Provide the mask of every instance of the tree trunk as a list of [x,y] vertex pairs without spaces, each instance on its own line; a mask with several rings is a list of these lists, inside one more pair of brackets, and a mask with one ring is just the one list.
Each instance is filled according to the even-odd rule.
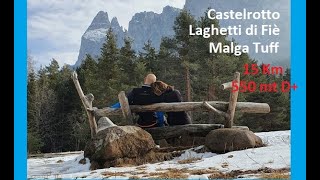
[[93,139],[97,132],[97,125],[95,119],[95,117],[92,111],[92,101],[94,100],[94,96],[91,94],[89,94],[85,96],[83,92],[79,82],[78,80],[77,73],[74,71],[71,76],[72,79],[74,83],[79,96],[85,109],[87,114],[90,127],[91,133],[91,139],[92,137]]
[[[227,112],[228,115],[229,113],[229,117],[226,118],[225,125],[226,128],[231,128],[233,125],[234,118],[237,102],[237,101],[239,90],[232,92],[232,90],[230,90],[229,104]],[[237,72],[234,74],[234,78],[233,81],[234,81],[239,84],[237,85],[240,86],[240,74],[241,73]]]
[[185,71],[186,87],[186,97],[185,101],[190,102],[192,101],[191,92],[191,86],[190,73],[189,66],[187,65],[185,65]]
[[[192,101],[191,92],[191,87],[190,72],[189,66],[186,62],[185,64],[185,71],[186,87],[186,96],[185,101],[190,102]],[[193,113],[190,111],[186,113],[190,114],[189,115],[192,121],[193,117]]]

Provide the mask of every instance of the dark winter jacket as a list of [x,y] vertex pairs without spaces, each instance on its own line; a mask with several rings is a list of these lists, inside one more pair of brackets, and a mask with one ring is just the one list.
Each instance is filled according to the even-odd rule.
[[[151,87],[147,85],[143,85],[143,86],[139,88],[135,88],[130,92],[129,92],[127,96],[129,104],[132,105],[147,105],[161,102],[161,97],[158,96],[153,93]],[[138,118],[137,123],[141,128],[153,127],[157,126],[157,120],[156,113],[154,112],[138,112],[137,115],[139,115],[139,120]]]
[[[177,125],[192,124],[190,116],[184,111],[179,111],[181,112],[167,112],[167,122],[170,126]],[[168,89],[166,92],[161,95],[162,101],[163,102],[169,103],[176,102],[182,102],[183,99],[182,98],[181,94],[178,90],[174,90]]]

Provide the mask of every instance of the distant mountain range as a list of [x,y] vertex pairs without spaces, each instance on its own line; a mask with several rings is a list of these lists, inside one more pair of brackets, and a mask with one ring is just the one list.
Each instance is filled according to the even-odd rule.
[[[107,29],[112,28],[117,38],[117,44],[120,48],[124,45],[123,40],[127,36],[133,39],[133,47],[137,52],[142,51],[145,42],[151,40],[153,46],[157,49],[159,49],[160,42],[162,37],[174,35],[173,27],[175,19],[182,10],[177,8],[166,6],[160,14],[145,11],[137,13],[130,19],[128,30],[125,30],[118,22],[117,18],[114,16],[110,22],[107,12],[99,11],[81,38],[81,44],[78,59],[73,67],[79,67],[87,54],[97,57],[100,55],[102,45],[105,41]],[[186,0],[184,8],[197,18],[204,16],[205,11],[209,8],[213,8],[217,11],[241,11],[245,8],[249,11],[256,11],[267,10],[280,12],[281,16],[280,20],[220,20],[220,24],[223,28],[229,25],[236,25],[241,24],[243,28],[253,24],[261,25],[266,24],[277,25],[281,30],[279,36],[241,36],[227,37],[230,38],[234,38],[236,42],[242,45],[249,45],[256,41],[268,44],[273,41],[280,41],[280,48],[278,53],[274,54],[257,54],[253,52],[253,46],[250,46],[250,56],[257,59],[260,62],[277,64],[286,66],[290,66],[290,1],[286,0],[280,0],[276,1],[272,0]]]

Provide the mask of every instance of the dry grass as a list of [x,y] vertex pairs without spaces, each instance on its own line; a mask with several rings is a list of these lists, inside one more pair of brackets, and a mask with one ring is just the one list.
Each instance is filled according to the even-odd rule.
[[290,179],[290,175],[287,173],[276,172],[274,173],[265,173],[261,174],[261,176],[259,177],[266,179]]
[[182,179],[186,178],[190,175],[195,175],[210,174],[219,172],[214,168],[206,169],[193,169],[181,168],[183,169],[172,168],[164,169],[158,168],[157,171],[163,171],[161,172],[152,172],[141,177],[143,177],[165,179]]
[[147,174],[147,172],[145,171],[137,171],[136,174]]
[[119,176],[124,176],[125,178],[125,174],[129,174],[133,172],[128,171],[130,172],[114,172],[106,171],[104,172],[100,173],[106,177],[106,178],[114,176],[116,177]]
[[135,168],[138,170],[146,170],[147,166],[139,166]]
[[149,173],[149,176],[153,177],[151,178],[162,179],[184,179],[188,177],[188,174],[183,173],[175,171],[168,171],[164,172],[159,172]]
[[266,168],[261,168],[257,170],[248,170],[244,171],[238,170],[234,170],[230,172],[226,173],[224,173],[217,171],[208,176],[209,179],[231,179],[239,177],[240,175],[253,174],[261,174],[261,177],[267,179],[288,179],[290,178],[290,174],[289,176],[288,173],[290,170],[289,168],[276,169]]
[[213,173],[208,176],[209,179],[233,179],[234,177],[227,173],[223,173],[221,172],[217,171]]
[[138,176],[131,176],[130,175],[129,180],[132,179],[140,179],[140,177]]
[[179,160],[178,163],[181,164],[186,164],[193,163],[199,160],[201,160],[201,158],[197,158],[194,157],[186,159],[182,160]]
[[174,173],[178,172],[176,173],[187,173],[189,170],[186,168],[179,169],[175,168],[169,168],[166,170]]
[[290,173],[290,168],[275,169],[267,168],[261,168],[257,170],[248,170],[244,171],[238,170],[234,170],[230,172],[224,173],[220,171],[216,168],[212,167],[205,169],[192,169],[184,168],[180,169],[176,168],[166,168],[168,169],[157,168],[155,172],[149,172],[143,171],[147,168],[144,166],[137,167],[141,170],[139,171],[135,171],[115,172],[111,172],[107,171],[100,174],[104,175],[107,178],[113,176],[120,177],[118,176],[128,177],[129,175],[129,179],[139,179],[143,178],[154,179],[184,179],[191,175],[200,175],[207,174],[209,179],[233,179],[245,175],[254,174],[259,176],[265,179],[290,179],[289,171]]
[[185,168],[181,169],[171,168],[166,169],[158,168],[157,171],[163,171],[161,172],[152,172],[148,174],[141,176],[144,177],[155,179],[184,179],[188,177],[187,171],[189,170]]
[[188,170],[188,173],[192,175],[196,175],[209,174],[220,172],[218,170],[214,169],[194,169],[192,170]]
[[149,177],[149,175],[147,174],[143,175],[141,176],[143,177]]

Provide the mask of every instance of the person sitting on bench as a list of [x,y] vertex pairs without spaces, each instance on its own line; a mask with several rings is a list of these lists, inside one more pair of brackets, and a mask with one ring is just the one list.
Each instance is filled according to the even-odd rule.
[[[182,102],[182,97],[179,91],[174,89],[174,87],[167,84],[161,81],[157,81],[151,84],[151,88],[154,94],[161,98],[161,102],[171,103],[176,102]],[[178,112],[167,112],[167,123],[171,126],[177,125],[192,124],[192,122],[190,116],[184,111],[180,111]]]
[[[154,94],[151,88],[151,84],[155,82],[156,82],[156,76],[153,74],[149,74],[145,77],[143,86],[138,88],[133,88],[127,95],[129,105],[147,105],[161,102],[161,97],[158,96]],[[136,113],[139,117],[137,121],[137,125],[142,128],[147,128],[163,126],[164,124],[163,115],[159,112],[138,112]],[[117,105],[116,104],[111,107],[119,106],[121,104]]]

